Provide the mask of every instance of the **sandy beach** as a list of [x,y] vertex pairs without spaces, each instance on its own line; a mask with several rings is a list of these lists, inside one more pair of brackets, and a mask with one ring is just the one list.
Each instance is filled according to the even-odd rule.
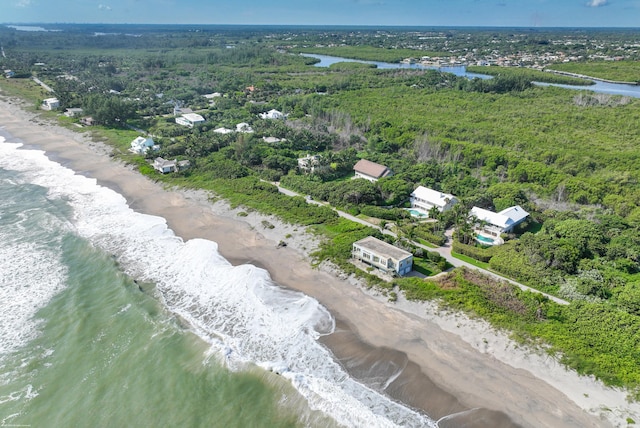
[[[494,330],[487,323],[469,318],[462,314],[440,312],[435,304],[409,302],[401,297],[394,304],[375,292],[363,289],[356,280],[337,273],[329,265],[314,270],[309,263],[309,252],[318,245],[317,240],[300,226],[285,224],[275,218],[252,213],[242,218],[223,201],[211,202],[204,192],[166,189],[109,157],[109,148],[83,134],[50,124],[31,113],[20,109],[19,101],[3,98],[0,102],[0,126],[28,148],[43,149],[51,159],[122,194],[134,210],[165,218],[170,228],[183,239],[202,238],[217,242],[222,255],[234,264],[253,263],[268,270],[273,280],[283,286],[303,292],[321,302],[336,318],[336,332],[320,339],[355,378],[384,390],[391,396],[427,413],[436,420],[453,414],[440,422],[439,427],[624,427],[628,417],[640,422],[640,404],[627,402],[625,392],[605,387],[599,382],[566,370],[555,360],[542,352],[522,349],[505,334]],[[260,222],[265,219],[276,226],[266,230]],[[288,242],[285,248],[276,248],[280,239]],[[403,368],[399,377],[389,378]]]

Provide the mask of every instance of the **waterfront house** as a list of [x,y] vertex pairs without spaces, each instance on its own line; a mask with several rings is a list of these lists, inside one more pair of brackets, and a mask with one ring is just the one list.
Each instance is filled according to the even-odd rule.
[[378,269],[384,273],[395,275],[404,276],[412,271],[413,257],[411,253],[394,246],[371,236],[370,236],[353,243],[352,254],[353,259],[357,261]]
[[67,108],[63,114],[67,117],[71,117],[70,118],[82,115],[83,111],[83,109],[81,108]]
[[487,240],[480,238],[482,243],[496,244],[503,243],[499,236],[503,233],[508,233],[512,231],[514,227],[523,222],[530,215],[521,206],[517,205],[505,209],[497,213],[474,206],[470,212],[470,216],[475,217],[478,221],[475,226],[475,231],[482,236],[487,236],[492,239]]
[[381,178],[391,176],[394,174],[388,167],[363,159],[362,159],[356,163],[353,168],[355,172],[355,178],[362,178],[374,182]]
[[41,107],[44,110],[50,110],[48,111],[54,110],[60,107],[60,103],[58,99],[56,98],[48,98],[43,100]]
[[131,146],[129,150],[133,153],[140,154],[144,155],[149,149],[157,150],[159,147],[155,143],[151,137],[139,136],[131,142]]
[[428,213],[433,207],[437,208],[439,212],[445,212],[452,208],[458,201],[456,197],[452,195],[421,186],[419,186],[410,194],[410,199],[411,207],[419,209]]
[[196,125],[200,124],[205,122],[205,118],[200,115],[195,113],[188,113],[180,116],[175,119],[175,123],[192,128]]
[[261,113],[260,112],[259,117],[263,119],[284,119],[287,117],[283,113],[277,110],[273,109],[265,113]]
[[191,163],[187,160],[183,160],[179,161],[177,159],[171,160],[166,160],[161,157],[154,159],[153,168],[162,173],[177,172],[185,169],[189,167]]

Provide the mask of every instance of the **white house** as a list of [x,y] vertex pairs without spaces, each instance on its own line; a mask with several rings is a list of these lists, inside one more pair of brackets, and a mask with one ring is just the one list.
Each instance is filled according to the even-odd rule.
[[175,119],[176,123],[181,125],[186,126],[193,128],[194,126],[205,122],[205,118],[200,115],[195,113],[188,113],[180,116]]
[[284,119],[287,117],[283,113],[277,110],[273,109],[265,113],[261,113],[260,112],[259,117],[263,119]]
[[286,139],[281,139],[276,137],[270,136],[269,137],[263,136],[263,141],[269,144],[273,144],[278,143],[284,141],[286,141]]
[[176,172],[188,168],[190,164],[189,160],[185,160],[179,161],[175,159],[173,160],[166,160],[161,157],[154,159],[153,168],[162,173]]
[[410,194],[410,199],[411,207],[420,209],[428,213],[433,207],[437,208],[439,212],[444,212],[452,208],[458,201],[455,196],[421,186],[419,186]]
[[56,109],[60,107],[60,103],[58,99],[56,98],[47,98],[49,99],[44,99],[41,106],[42,109],[51,111]]
[[355,177],[353,178],[363,178],[368,180],[374,182],[381,178],[391,176],[394,174],[388,167],[363,159],[362,159],[354,165]]
[[413,255],[406,251],[371,236],[369,236],[354,243],[352,247],[352,257],[356,260],[376,268],[386,273],[404,276],[412,271]]
[[142,136],[139,136],[131,142],[131,146],[129,150],[133,153],[140,154],[144,154],[150,149],[158,150],[158,147],[155,143],[151,137],[146,138]]
[[[476,231],[482,235],[488,235],[494,238],[500,238],[500,234],[512,231],[514,227],[523,222],[529,215],[521,206],[517,205],[505,209],[497,213],[474,206],[470,212],[470,216],[474,216],[479,222],[485,223],[484,225],[476,224]],[[481,242],[492,243],[482,239]],[[495,243],[502,243],[501,239]]]
[[63,114],[68,117],[75,117],[83,114],[83,109],[81,108],[67,108]]
[[213,130],[214,133],[224,134],[228,134],[234,132],[232,129],[224,128],[225,127],[221,127]]
[[7,69],[8,70],[4,70],[5,77],[7,78],[11,78],[15,76],[15,72],[11,70]]
[[209,100],[212,100],[213,98],[222,97],[222,94],[218,92],[213,92],[215,93],[205,94],[204,93],[203,97]]
[[254,131],[250,125],[247,123],[243,122],[236,125],[236,131],[242,133],[253,133]]

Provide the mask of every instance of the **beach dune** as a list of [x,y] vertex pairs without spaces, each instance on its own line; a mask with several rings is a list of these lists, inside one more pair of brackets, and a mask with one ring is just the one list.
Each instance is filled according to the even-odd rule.
[[[134,210],[165,218],[170,228],[183,239],[203,238],[217,242],[222,255],[235,264],[252,263],[267,269],[274,281],[283,286],[298,290],[319,300],[336,317],[336,332],[320,339],[352,375],[440,421],[439,427],[593,427],[626,426],[626,418],[640,415],[640,407],[626,402],[624,393],[605,387],[595,380],[567,371],[547,355],[520,349],[506,335],[462,314],[441,313],[435,304],[406,302],[401,296],[396,303],[388,302],[385,297],[364,289],[352,278],[345,278],[329,268],[314,269],[309,265],[308,252],[318,243],[299,226],[287,225],[275,219],[254,213],[242,218],[223,201],[211,202],[203,192],[166,189],[108,156],[109,149],[82,134],[43,122],[30,113],[19,108],[17,100],[5,99],[0,102],[0,126],[29,147],[44,150],[50,158],[122,194]],[[265,229],[258,225],[267,217],[275,229]],[[276,242],[287,240],[287,247],[277,249]]]

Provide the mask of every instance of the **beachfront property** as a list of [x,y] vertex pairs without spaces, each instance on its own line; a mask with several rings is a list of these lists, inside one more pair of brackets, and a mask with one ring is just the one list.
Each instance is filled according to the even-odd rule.
[[188,114],[183,114],[175,119],[175,123],[192,128],[196,125],[200,124],[205,122],[205,118],[200,115],[195,113],[186,113]]
[[254,131],[250,125],[247,123],[243,122],[236,125],[236,132],[245,133],[253,133]]
[[153,166],[158,172],[165,173],[176,172],[184,170],[190,166],[189,160],[184,160],[178,161],[177,159],[171,160],[166,160],[161,157],[159,157],[154,160]]
[[380,240],[372,236],[370,236],[353,243],[352,249],[352,256],[355,261],[360,262],[375,268],[387,274],[402,276],[406,275],[412,271],[413,257],[411,253]]
[[63,114],[64,114],[64,116],[72,118],[75,117],[82,115],[83,111],[83,109],[81,108],[67,108]]
[[424,211],[427,215],[431,209],[435,207],[440,213],[447,211],[453,207],[458,201],[456,197],[452,195],[421,186],[419,186],[410,194],[410,202],[412,208]]
[[363,159],[361,159],[355,164],[353,168],[355,172],[355,178],[362,178],[374,182],[381,178],[391,176],[394,174],[388,167]]
[[285,119],[286,115],[279,111],[274,109],[271,110],[265,113],[261,113],[260,112],[259,117],[263,119],[270,119],[274,120],[281,119]]
[[149,149],[157,150],[160,148],[155,143],[151,137],[139,136],[131,142],[131,146],[129,150],[133,153],[145,155]]
[[60,107],[60,103],[58,99],[56,98],[47,98],[42,101],[41,107],[43,110],[47,110],[49,111],[54,110]]
[[508,233],[512,231],[514,227],[523,222],[530,215],[521,207],[517,205],[505,209],[497,213],[474,206],[470,212],[470,217],[475,217],[477,221],[474,229],[477,234],[476,239],[483,244],[496,245],[500,245],[504,241],[499,237],[503,233]]

